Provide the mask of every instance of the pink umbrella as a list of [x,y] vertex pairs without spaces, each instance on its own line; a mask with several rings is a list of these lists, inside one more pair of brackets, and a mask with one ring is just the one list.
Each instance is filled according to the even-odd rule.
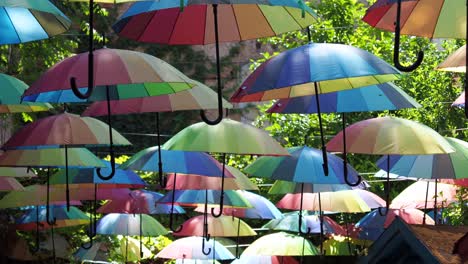
[[[390,203],[390,208],[399,209],[416,208],[420,209],[434,207],[436,202],[435,195],[427,197],[426,193],[432,194],[436,194],[436,186],[435,182],[417,181],[409,186],[393,199],[391,205]],[[442,183],[437,183],[437,206],[441,206],[449,204],[458,201],[456,194],[458,187],[454,185]]]
[[461,92],[463,93],[452,103],[452,106],[459,106],[461,107],[465,105],[465,92]]
[[441,184],[442,183],[456,185],[464,187],[468,187],[468,178],[463,178],[465,179],[441,179],[439,180]]

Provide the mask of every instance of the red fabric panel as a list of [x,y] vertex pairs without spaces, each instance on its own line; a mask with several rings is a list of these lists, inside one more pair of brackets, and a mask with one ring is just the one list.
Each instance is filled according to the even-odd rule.
[[179,14],[179,8],[172,8],[170,9],[166,9],[150,12],[152,14],[152,18],[150,22],[144,25],[142,25],[145,29],[144,34],[140,36],[139,41],[153,43],[170,44],[170,38],[172,33]]
[[206,13],[207,5],[193,5],[185,8],[183,12],[179,14],[174,30],[171,37],[170,44],[181,44],[196,45],[200,45],[204,44],[204,40],[206,24]]

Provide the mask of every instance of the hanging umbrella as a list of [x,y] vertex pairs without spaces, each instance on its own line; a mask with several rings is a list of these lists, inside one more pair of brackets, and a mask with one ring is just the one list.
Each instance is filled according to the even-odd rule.
[[230,1],[223,3],[208,0],[203,2],[173,1],[162,4],[155,2],[143,2],[133,4],[119,19],[113,27],[119,35],[139,41],[145,42],[167,44],[186,44],[195,45],[215,43],[217,77],[218,109],[218,118],[214,120],[208,120],[202,111],[201,113],[202,119],[209,124],[214,125],[219,123],[223,117],[221,70],[219,51],[219,42],[229,42],[278,35],[286,32],[305,28],[314,23],[317,15],[301,1],[284,0],[280,1],[264,1],[252,0],[240,2]]
[[[365,189],[361,185],[357,187],[352,187],[346,184],[322,184],[304,183],[303,192],[307,193],[330,192],[346,190],[356,189]],[[270,188],[267,194],[272,194],[274,195],[279,194],[296,193],[300,193],[302,188],[302,183],[291,182],[289,181],[276,180]]]
[[[343,151],[355,153],[389,155],[413,155],[436,154],[444,154],[454,152],[453,147],[448,143],[446,139],[430,128],[422,124],[413,121],[389,116],[364,120],[353,124],[349,126],[339,133],[331,140],[326,144],[330,151]],[[385,187],[387,208],[389,204],[389,194],[390,184],[388,175]],[[346,143],[345,145],[342,136],[344,132],[347,134]]]
[[[229,216],[223,215],[218,218],[208,215],[208,233],[213,237],[224,237],[253,236],[258,235],[248,224],[236,217]],[[203,215],[199,215],[191,218],[186,221],[182,224],[184,227],[182,231],[172,234],[175,236],[203,236],[203,223],[204,225]]]
[[0,167],[0,177],[9,177],[22,178],[29,177],[33,178],[38,176],[30,170],[26,168],[14,167]]
[[453,53],[447,57],[444,61],[437,66],[437,70],[455,72],[466,72],[466,44],[458,49]]
[[[175,192],[171,191],[167,192],[157,203],[165,203],[167,204],[172,203],[172,199],[175,204],[182,206],[196,206],[205,204],[205,200],[210,205],[219,206],[220,202],[221,190],[207,190],[208,196],[206,199],[205,194],[205,190],[176,190]],[[240,194],[233,190],[227,190],[224,192],[224,196],[223,205],[230,206],[238,208],[247,208],[252,206],[247,199],[246,199]],[[172,198],[174,192],[174,200]]]
[[53,108],[50,104],[45,103],[41,103],[21,102],[21,97],[24,92],[28,87],[28,85],[22,81],[14,77],[1,73],[0,74],[0,85],[2,88],[2,92],[0,95],[0,113],[32,112],[47,111]]
[[373,241],[377,240],[379,236],[383,233],[384,229],[388,227],[393,221],[397,217],[409,224],[422,224],[425,217],[426,224],[433,225],[435,224],[434,220],[430,217],[426,215],[421,210],[415,209],[405,208],[407,209],[389,209],[389,213],[384,216],[380,215],[377,210],[374,210],[365,215],[363,218],[356,223],[355,227],[358,231],[357,238],[365,240],[369,240]]
[[[368,191],[362,190],[348,190],[344,191],[315,193],[303,193],[303,201],[308,201],[302,205],[304,210],[318,211],[349,212],[367,212],[371,210],[371,208],[376,208],[384,205],[386,202],[376,195]],[[297,210],[300,208],[300,204],[302,200],[300,194],[287,194],[275,205],[279,208]]]
[[428,208],[435,207],[435,196],[433,200],[432,194],[428,200],[426,193],[433,194],[437,194],[437,206],[441,206],[450,204],[458,201],[456,195],[458,187],[454,185],[441,183],[437,183],[437,193],[436,190],[436,186],[435,182],[417,181],[409,186],[393,199],[391,205],[390,203],[390,208],[398,209],[415,208],[421,209],[426,207]]
[[[413,178],[436,179],[451,179],[468,178],[467,172],[468,168],[465,164],[468,163],[468,143],[459,139],[446,137],[447,142],[451,145],[455,152],[447,154],[419,155],[393,155],[389,156],[390,162],[390,172],[398,175]],[[386,161],[388,157],[383,157],[376,162],[379,168],[387,170]]]
[[151,258],[153,255],[149,249],[145,246],[140,244],[139,241],[128,236],[122,239],[126,241],[125,242],[121,241],[119,249],[117,252],[121,255],[125,257],[123,258],[127,261],[137,262],[141,260]]
[[0,177],[0,191],[21,191],[25,190],[22,184],[15,179],[16,178],[8,177]]
[[156,203],[163,195],[159,193],[145,190],[133,190],[128,196],[120,197],[111,200],[107,202],[103,205],[96,211],[99,213],[105,213],[148,214],[168,214],[172,211],[177,214],[182,214],[186,212],[182,207],[178,206],[173,207],[169,205]]
[[[355,89],[323,94],[319,94],[319,101],[322,102],[320,111],[324,113],[336,113],[359,112],[372,111],[395,110],[406,108],[417,108],[422,106],[400,88],[392,83],[383,83],[383,84],[368,86]],[[317,113],[317,107],[315,95],[304,96],[278,100],[274,105],[267,110],[267,113],[280,113],[284,114],[289,113]]]
[[266,235],[261,237],[256,240],[249,246],[245,249],[241,257],[241,259],[243,255],[253,255],[276,256],[299,256],[318,255],[319,251],[311,242],[300,236],[294,235],[284,232],[275,233]]
[[[28,124],[17,132],[2,146],[4,149],[44,147],[64,147],[65,160],[66,186],[69,182],[68,171],[68,147],[79,146],[88,146],[111,145],[115,143],[117,145],[129,145],[130,143],[122,136],[118,132],[113,130],[113,135],[110,139],[104,136],[108,129],[112,129],[110,126],[96,119],[88,117],[80,117],[76,115],[67,113],[64,113],[47,117]],[[112,172],[115,173],[115,160],[111,158]],[[98,176],[102,177],[100,168],[97,169]],[[38,163],[37,165],[46,165]]]
[[[188,174],[186,175],[178,173],[180,174],[168,174],[168,183],[165,189],[169,190],[173,189],[182,190],[186,189],[199,190],[210,189],[215,190],[220,188],[221,182],[221,177],[209,177],[193,174]],[[234,178],[225,178],[225,190],[259,190],[257,186],[245,175],[237,169],[233,167],[226,165],[226,170],[230,172],[234,175]],[[176,185],[174,187],[174,178],[177,175],[182,176],[182,180],[176,181]]]
[[465,179],[441,179],[440,182],[443,183],[455,185],[464,187],[468,187],[468,178],[463,178]]
[[[113,178],[109,180],[102,180],[98,175],[94,168],[81,168],[77,169],[69,169],[68,173],[69,179],[69,184],[98,184],[102,188],[144,188],[148,184],[142,180],[140,176],[132,171],[128,170],[124,170],[117,168],[115,174]],[[61,185],[66,184],[66,174],[65,170],[60,170],[51,176],[50,180],[50,184],[55,185]],[[102,162],[107,166],[101,170],[107,175],[111,170],[111,163],[104,160]]]
[[307,215],[307,213],[291,212],[289,213],[284,213],[283,218],[270,220],[270,221],[261,227],[264,228],[280,231],[286,231],[299,233],[298,218],[301,217],[303,218],[302,222],[301,231],[302,233],[306,233],[308,228],[310,229],[310,233],[321,233],[321,228],[324,233],[331,234],[346,234],[346,231],[342,227],[329,217],[325,216],[322,218],[324,223],[322,228],[320,227],[321,218],[316,215]]
[[[252,208],[245,208],[223,207],[223,214],[241,218],[262,219],[278,219],[283,217],[282,213],[277,209],[275,205],[266,198],[262,196],[249,191],[241,190],[236,191],[251,204]],[[199,206],[193,210],[199,212],[203,212],[203,206]],[[219,210],[218,208],[214,210]]]
[[[202,237],[198,237],[192,236],[190,237],[182,238],[175,240],[170,244],[161,250],[156,256],[156,258],[175,259],[187,259],[210,260],[230,260],[235,258],[233,254],[220,243],[213,239],[207,240]],[[210,250],[210,253],[206,255],[202,253],[202,247],[205,243],[212,248],[216,250]],[[205,241],[201,244],[200,241]]]
[[[54,228],[59,228],[80,225],[89,224],[89,217],[83,212],[76,207],[72,206],[68,212],[65,206],[61,205],[51,205],[50,208],[49,221],[56,220]],[[37,225],[39,225],[39,229],[42,230],[51,228],[51,226],[47,225],[46,212],[46,206],[38,206],[39,214],[38,212],[39,218],[37,218],[37,214],[36,209],[30,209],[25,212],[18,220],[17,218],[15,229],[25,231],[30,231],[36,229]]]
[[106,215],[99,220],[97,227],[97,233],[99,234],[114,235],[118,234],[128,236],[128,235],[133,236],[139,235],[148,236],[154,236],[165,235],[169,233],[157,220],[150,216],[145,214],[120,214],[112,213]]
[[330,256],[350,256],[355,254],[356,246],[356,245],[352,239],[348,237],[336,235],[332,235],[330,238],[323,242],[323,244],[325,255]]
[[25,1],[3,1],[0,4],[0,18],[2,22],[2,37],[0,41],[0,45],[9,44],[16,44],[45,39],[65,32],[71,27],[71,20],[68,18],[56,7],[49,0],[27,0]]
[[286,150],[281,147],[274,139],[269,136],[266,132],[252,126],[228,119],[223,119],[218,125],[208,125],[202,122],[194,124],[182,130],[165,143],[163,148],[171,150],[202,151],[223,154],[223,164],[220,197],[220,211],[216,215],[213,210],[211,212],[213,216],[220,216],[222,212],[224,196],[224,184],[226,156],[227,153],[249,155],[247,154],[280,156],[289,155]]
[[82,262],[89,261],[106,261],[109,259],[108,252],[108,248],[105,243],[101,242],[97,242],[93,244],[91,248],[87,249],[80,247],[73,255],[75,259]]
[[254,263],[261,264],[299,264],[299,263],[294,257],[288,256],[273,256],[251,255],[243,255],[239,258],[230,263],[233,264]]
[[[288,50],[268,60],[258,67],[243,83],[231,98],[231,102],[244,102],[280,99],[340,91],[392,81],[398,78],[400,73],[384,61],[366,51],[350,46],[339,44],[311,43],[297,48]],[[319,121],[324,174],[328,175],[328,163],[321,116],[319,97],[316,97],[317,111]]]

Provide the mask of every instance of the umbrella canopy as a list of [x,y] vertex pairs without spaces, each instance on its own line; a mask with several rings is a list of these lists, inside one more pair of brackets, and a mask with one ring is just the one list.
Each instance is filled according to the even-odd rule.
[[468,178],[463,178],[465,179],[459,179],[455,180],[451,179],[444,179],[440,180],[441,183],[452,184],[452,185],[456,185],[464,187],[468,187]]
[[[5,195],[0,201],[0,208],[10,208],[34,205],[44,205],[47,203],[46,199],[47,187],[42,185],[31,185],[26,187],[24,191],[12,191]],[[93,186],[87,187],[70,185],[70,195],[71,199],[70,203],[76,205],[81,205],[80,200],[94,200],[95,196],[95,190]],[[100,189],[98,186],[97,193],[97,200],[106,200],[124,196],[130,193],[130,189]],[[64,188],[52,188],[51,186],[50,191],[50,204],[63,204],[66,199]]]
[[442,71],[459,72],[466,72],[466,44],[458,49],[453,53],[447,57],[444,61],[437,66],[437,69]]
[[70,78],[75,78],[78,89],[82,92],[87,90],[88,84],[88,52],[77,54],[62,61],[55,65],[47,71],[25,91],[23,100],[35,102],[80,102],[85,100],[94,101],[103,101],[107,99],[107,91],[109,87],[109,100],[115,100],[154,96],[177,92],[192,88],[195,85],[192,80],[166,62],[147,54],[135,51],[104,48],[94,51],[94,91],[89,99],[80,99],[74,95],[71,89]]
[[[299,228],[298,221],[299,216],[304,219],[300,222],[304,224],[301,227],[301,232],[306,233],[309,227],[312,233],[320,233],[320,217],[316,215],[308,215],[305,213],[299,214],[299,212],[292,212],[283,214],[283,218],[270,220],[269,222],[265,224],[262,228],[267,228],[273,230],[294,232],[297,233],[299,232]],[[339,234],[343,235],[347,233],[342,227],[329,217],[325,216],[323,218],[323,232],[330,234]]]
[[[194,174],[177,174],[179,176],[183,176],[177,181],[174,187],[174,178],[176,174],[168,174],[167,177],[167,184],[165,189],[169,190],[173,189],[182,190],[186,189],[199,190],[209,189],[212,190],[219,190],[221,183],[221,177],[210,177],[202,176]],[[234,176],[236,178],[229,178],[225,179],[225,183],[224,190],[259,190],[257,186],[251,181],[241,172],[233,167],[227,166],[226,164],[226,170],[230,171]]]
[[315,94],[314,83],[318,85],[317,92],[321,94],[357,88],[392,81],[399,78],[400,72],[381,59],[363,50],[348,45],[324,43],[311,43],[303,46],[285,51],[263,63],[245,80],[231,98],[231,102],[243,102],[290,98]]
[[459,106],[461,107],[465,105],[465,91],[463,91],[461,95],[452,103],[452,106]]
[[0,191],[21,191],[25,190],[22,184],[12,177],[0,177]]
[[[170,173],[168,172],[187,174],[194,174],[208,176],[220,177],[222,174],[222,165],[216,159],[204,152],[192,152],[177,150],[167,150],[161,149],[161,160],[163,163],[163,172]],[[135,154],[129,159],[118,167],[121,169],[126,170],[158,171],[158,164],[160,161],[158,155],[158,147],[154,146],[143,150]],[[234,176],[228,171],[225,172],[225,177],[234,178]]]
[[[92,146],[101,145],[109,145],[108,126],[107,124],[97,119],[89,117],[83,117],[65,112],[64,113],[43,118],[35,121],[24,126],[9,139],[3,146],[4,149],[8,149],[22,147],[49,146],[53,147],[60,146],[79,146],[88,145]],[[115,145],[130,145],[130,142],[113,129],[112,135],[113,141]]]
[[[436,193],[436,186],[435,182],[425,181],[417,181],[409,186],[393,199],[390,205],[391,208],[398,209],[416,208],[421,209],[426,208],[424,207],[430,208],[434,207],[435,201],[434,197]],[[441,183],[437,183],[437,205],[438,207],[450,204],[458,201],[456,194],[459,187],[449,184]]]
[[[384,111],[382,110],[395,110],[405,108],[418,108],[422,106],[400,88],[392,83],[382,83],[384,84],[373,85],[355,89],[323,94],[318,95],[320,103],[320,111],[324,113],[344,112]],[[304,96],[278,100],[272,107],[267,110],[268,113],[317,113],[316,95]]]
[[[360,184],[358,187],[352,187],[346,184],[320,184],[304,183],[303,190],[304,194],[305,193],[332,192],[337,191],[349,190],[357,188],[364,189]],[[287,181],[276,180],[270,188],[267,194],[279,194],[296,193],[300,193],[302,189],[302,183],[291,182]]]
[[41,103],[21,102],[21,97],[24,92],[28,87],[28,85],[22,81],[14,77],[1,73],[0,74],[0,87],[2,87],[2,92],[0,95],[0,113],[32,112],[47,111],[53,108],[50,104],[46,103]]
[[120,241],[120,246],[117,251],[119,254],[123,256],[126,261],[138,262],[139,260],[151,258],[153,255],[149,249],[145,246],[141,245],[139,241],[128,236],[122,239],[126,241]]
[[185,0],[183,1],[169,1],[164,3],[152,2],[142,2],[133,4],[119,19],[113,26],[114,30],[121,36],[142,42],[148,42],[174,45],[176,44],[195,45],[215,43],[213,5],[217,4],[219,36],[219,42],[227,42],[247,40],[278,35],[286,32],[303,29],[315,22],[316,18],[315,12],[308,7],[301,1],[286,0],[276,1],[269,0],[265,1],[252,0],[244,1],[228,1],[222,2],[209,0],[201,2]]
[[[83,212],[76,207],[71,205],[69,212],[64,205],[51,205],[49,210],[49,220],[57,219],[53,227],[58,228],[80,225],[88,224],[90,220],[88,216]],[[18,230],[27,231],[35,230],[37,227],[37,222],[39,222],[39,229],[42,230],[51,228],[51,226],[47,224],[47,212],[46,206],[39,206],[38,210],[39,218],[37,218],[37,209],[35,208],[27,210],[24,215],[17,219],[15,228]]]
[[[374,210],[365,215],[363,218],[356,223],[355,227],[358,231],[357,238],[366,240],[370,240],[375,241],[383,233],[384,229],[388,227],[394,220],[397,217],[409,224],[423,224],[424,212],[420,210],[407,208],[408,209],[389,209],[388,212],[384,215],[379,214],[378,210]],[[426,224],[430,225],[434,225],[435,223],[433,219],[427,215],[425,217]]]
[[32,177],[37,177],[37,175],[30,170],[26,168],[14,167],[0,167],[0,177],[13,177],[17,178]]
[[319,251],[311,242],[300,236],[294,235],[284,232],[275,233],[266,235],[261,237],[256,240],[249,246],[245,249],[242,255],[286,256],[298,256],[319,255]]
[[455,151],[451,153],[447,154],[419,155],[397,155],[385,156],[377,161],[377,166],[382,169],[387,170],[387,158],[390,158],[390,172],[402,176],[414,178],[439,179],[444,178],[451,179],[468,178],[468,143],[464,141],[454,138],[445,138]]
[[[215,109],[217,108],[216,94],[212,89],[205,85],[196,81],[192,81],[197,85],[191,89],[171,94],[156,96],[111,101],[111,114],[115,115],[124,114],[130,114],[160,112],[170,112],[186,110]],[[93,102],[82,114],[82,116],[102,116],[107,115],[107,104],[104,102]],[[223,108],[232,108],[232,104],[223,99]]]
[[[97,174],[96,170],[93,168],[82,168],[78,169],[69,169],[68,173],[69,177],[69,182],[72,184],[97,184],[101,185],[101,188],[142,188],[147,185],[140,177],[140,176],[132,171],[128,170],[117,169],[113,178],[108,180],[102,180]],[[64,170],[60,170],[51,176],[50,180],[50,184],[55,185],[62,185],[66,183],[66,173]],[[106,167],[102,170],[105,175],[109,175],[111,165],[110,162],[104,160],[102,161]]]
[[[454,1],[443,0],[435,2],[428,0],[405,0],[401,2],[401,9],[400,26],[401,34],[419,36],[430,38],[465,38],[466,34],[466,8],[465,3]],[[364,21],[373,27],[389,31],[394,31],[395,27],[394,23],[396,15],[397,0],[379,0],[370,7],[363,18]]]
[[[164,196],[160,193],[144,190],[133,190],[128,196],[120,197],[111,200],[107,202],[103,205],[96,211],[99,213],[115,213],[138,214],[169,214],[171,211],[171,207],[170,205],[155,203]],[[185,213],[185,211],[182,207],[175,205],[173,213],[180,214]]]
[[39,40],[45,39],[65,32],[71,27],[71,20],[68,18],[56,7],[48,0],[25,0],[21,1],[2,1],[0,4],[0,16],[2,31],[2,37],[0,41],[0,45],[9,44],[15,44]]
[[[207,215],[208,233],[213,237],[227,237],[250,236],[254,236],[258,234],[246,223],[238,218],[231,216],[221,215],[220,217],[216,218],[210,215]],[[186,221],[182,224],[183,228],[182,230],[172,234],[175,236],[203,236],[204,232],[203,230],[204,226],[204,215],[200,215],[191,218]]]
[[[150,216],[145,214],[122,214],[112,213],[104,216],[98,221],[96,230],[97,234],[115,235],[119,234],[129,236],[127,235],[134,236],[138,235],[147,236],[154,236],[165,235],[169,233],[157,220]],[[141,227],[140,224],[140,216],[141,218]]]
[[[173,191],[167,192],[157,203],[172,203],[172,201],[176,204],[183,206],[196,206],[200,205],[205,204],[205,200],[209,205],[216,205],[220,203],[220,190],[176,190],[174,194],[174,200],[172,200]],[[237,192],[233,190],[225,190],[224,193],[223,204],[227,206],[238,207],[243,208],[252,207],[248,200],[243,197]]]
[[[295,210],[299,209],[301,201],[303,198],[304,202],[302,208],[306,210],[318,211],[321,209],[322,211],[345,212],[367,212],[374,208],[385,206],[385,201],[378,196],[368,191],[362,190],[345,190],[345,191],[314,193],[304,193],[301,199],[301,194],[287,194],[275,205],[280,208]],[[320,204],[319,201],[319,196],[320,198]]]
[[[225,260],[234,259],[235,257],[228,249],[218,242],[214,238],[207,241],[202,237],[198,237],[192,236],[190,237],[182,238],[175,240],[170,244],[161,250],[156,256],[156,258],[175,259],[183,259],[214,260]],[[207,247],[211,248],[210,254],[206,255],[202,253],[202,241],[205,240]]]
[[[252,176],[256,176],[280,180],[299,182],[330,184],[345,184],[343,168],[343,160],[332,154],[327,154],[328,158],[329,175],[325,176],[322,164],[322,151],[304,146],[298,147],[287,148],[291,156],[279,157],[260,157],[244,169],[246,173]],[[358,180],[358,173],[347,163],[348,171],[348,178],[355,182]]]
[[[369,119],[358,122],[351,125],[346,128],[346,151],[353,153],[391,155],[393,154],[404,155],[444,154],[454,152],[453,147],[449,144],[445,138],[432,129],[424,125],[417,122],[400,118],[387,116],[383,117]],[[343,152],[343,130],[327,143],[327,149],[330,151]]]
[[67,164],[69,168],[79,168],[84,167],[88,168],[105,167],[105,164],[91,152],[85,148],[67,148],[68,162],[66,162],[65,155],[65,149],[61,148],[45,148],[43,149],[15,149],[6,151],[0,155],[0,166],[4,166],[11,167],[9,166],[28,167],[59,167],[64,168]]
[[294,257],[288,256],[272,256],[250,255],[244,255],[244,254],[239,258],[230,263],[233,264],[254,263],[261,264],[299,264],[299,263]]
[[218,125],[209,125],[203,122],[196,123],[182,130],[175,135],[163,145],[163,149],[174,150],[197,151],[220,153],[242,154],[247,155],[261,155],[280,156],[289,155],[287,151],[276,141],[264,131],[253,126],[229,119],[225,118]]

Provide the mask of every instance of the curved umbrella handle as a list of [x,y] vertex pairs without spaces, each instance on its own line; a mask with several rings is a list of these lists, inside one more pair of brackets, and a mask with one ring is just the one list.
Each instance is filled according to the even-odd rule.
[[220,65],[219,44],[218,20],[218,14],[217,10],[218,6],[217,4],[212,4],[214,19],[215,46],[216,58],[217,81],[217,88],[218,110],[218,117],[214,120],[209,120],[206,116],[204,111],[202,109],[200,112],[201,119],[207,124],[210,125],[214,125],[218,124],[222,121],[223,117],[222,96],[221,73]]
[[307,232],[302,232],[302,219],[303,201],[304,187],[304,183],[301,183],[301,196],[299,212],[298,225],[298,230],[300,234],[305,235],[309,234],[311,233],[311,229],[310,227],[306,227]]
[[358,178],[356,182],[352,183],[349,180],[348,176],[347,163],[346,158],[345,156],[343,163],[344,161],[344,179],[347,185],[352,186],[350,187],[355,187],[361,184],[362,180],[362,176],[358,174],[357,176]]
[[96,171],[97,174],[99,178],[106,181],[112,179],[115,174],[116,170],[115,163],[115,155],[111,144],[109,155],[110,153],[111,159],[110,161],[111,165],[111,172],[110,174],[106,176],[102,175],[101,170],[101,168],[97,168]]
[[110,160],[111,164],[111,173],[107,176],[103,176],[101,172],[101,168],[98,168],[96,172],[99,178],[106,181],[112,179],[115,174],[116,170],[115,165],[115,154],[113,148],[113,140],[112,129],[111,116],[110,95],[109,86],[106,86],[106,92],[107,112],[108,131],[109,137],[109,154],[111,158]]
[[221,185],[221,191],[219,207],[219,212],[217,213],[215,213],[215,208],[211,208],[211,213],[213,217],[218,218],[222,215],[223,211],[224,197],[224,185],[225,171],[226,155],[227,154],[223,153],[223,164],[222,168]]
[[170,216],[169,221],[169,226],[170,230],[176,233],[180,232],[183,228],[183,225],[180,225],[176,230],[173,226],[174,207],[175,194],[176,188],[176,180],[177,174],[178,173],[174,174],[174,177],[172,191],[171,208]]
[[90,240],[88,243],[88,245],[85,244],[87,243],[82,243],[81,246],[83,249],[90,249],[93,245],[93,236],[90,236],[88,233],[88,236]]
[[[88,85],[88,89],[87,90],[84,94],[80,92],[78,87],[77,86],[75,77],[71,77],[70,79],[70,83],[71,89],[75,96],[83,100],[88,99],[91,95],[93,91],[94,90],[92,85]],[[92,53],[91,51],[89,58],[93,57]],[[93,78],[92,75],[91,78]]]
[[[207,248],[209,249],[205,251],[205,237],[203,237],[202,240],[202,253],[207,256],[210,255],[211,251],[211,248]],[[207,240],[208,242],[208,239]]]
[[351,183],[348,178],[347,156],[346,136],[346,123],[345,118],[346,120],[346,114],[344,113],[342,113],[342,121],[343,141],[343,167],[344,179],[346,184],[352,187],[356,187],[357,186],[361,183],[362,179],[363,178],[359,175],[358,174],[358,179],[355,183]]
[[397,10],[395,26],[395,30],[394,51],[394,64],[396,68],[402,71],[406,72],[410,72],[414,70],[420,66],[423,60],[424,56],[424,52],[420,50],[419,52],[418,50],[417,60],[412,65],[406,66],[401,65],[399,58],[400,38],[400,27],[401,5],[401,0],[397,0]]
[[181,232],[182,228],[183,230],[183,224],[179,225],[179,227],[175,228],[173,226],[173,213],[171,210],[169,221],[169,227],[172,232],[175,233]]

